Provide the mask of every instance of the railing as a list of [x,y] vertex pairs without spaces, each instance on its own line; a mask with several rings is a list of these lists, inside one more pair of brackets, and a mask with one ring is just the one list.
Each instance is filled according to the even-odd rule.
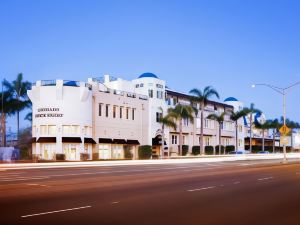
[[55,86],[56,84],[56,80],[42,80],[41,82],[41,86]]

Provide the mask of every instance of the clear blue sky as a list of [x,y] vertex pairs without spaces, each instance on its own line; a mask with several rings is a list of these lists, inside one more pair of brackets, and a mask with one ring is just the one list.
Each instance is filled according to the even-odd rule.
[[[60,78],[65,79],[85,80],[89,77],[109,74],[131,80],[144,72],[152,72],[168,82],[168,86],[176,90],[186,92],[195,87],[202,88],[207,85],[213,85],[219,92],[223,101],[227,96],[234,96],[248,105],[253,102],[270,118],[278,117],[282,114],[280,96],[271,90],[264,88],[251,89],[251,83],[268,83],[279,86],[286,86],[300,80],[300,1],[253,0],[191,1],[187,0],[177,1],[131,1],[127,0],[121,1],[57,0],[27,1],[1,0],[0,8],[0,78],[12,79],[21,71],[27,80],[50,79]],[[299,99],[300,87],[291,92],[288,98],[288,117],[300,121]],[[15,128],[15,119],[9,119],[9,126]],[[27,125],[23,121],[22,126]]]

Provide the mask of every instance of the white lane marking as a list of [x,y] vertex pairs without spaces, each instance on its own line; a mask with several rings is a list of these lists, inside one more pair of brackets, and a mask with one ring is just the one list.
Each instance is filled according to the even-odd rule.
[[207,187],[196,189],[192,189],[186,191],[191,192],[206,190],[211,189],[213,189],[217,187],[215,186],[209,186],[211,187]]
[[50,186],[42,184],[29,183],[25,185],[31,186],[35,186],[46,187],[50,187]]
[[256,180],[261,181],[273,179],[273,177],[264,177],[266,178],[261,178],[258,179]]
[[79,210],[82,209],[90,208],[93,206],[82,206],[84,207],[80,207],[67,209],[52,211],[45,212],[41,213],[32,214],[21,216],[21,218],[25,218],[30,217],[43,215],[57,213],[69,211]]
[[236,185],[242,183],[239,181],[237,181],[232,184]]
[[118,201],[114,201],[116,202],[111,202],[112,206],[114,204],[118,204],[120,202]]
[[8,179],[0,180],[0,182],[4,182],[19,181],[34,180],[47,179],[51,177],[35,177],[29,178],[31,177],[25,178],[18,178],[20,177],[13,179]]

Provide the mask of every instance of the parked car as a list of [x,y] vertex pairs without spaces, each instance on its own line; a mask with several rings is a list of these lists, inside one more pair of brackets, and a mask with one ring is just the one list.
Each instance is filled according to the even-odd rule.
[[251,152],[244,150],[238,150],[236,151],[232,151],[228,153],[231,154],[236,155],[247,154]]
[[269,154],[271,152],[267,151],[261,151],[257,152],[257,154]]

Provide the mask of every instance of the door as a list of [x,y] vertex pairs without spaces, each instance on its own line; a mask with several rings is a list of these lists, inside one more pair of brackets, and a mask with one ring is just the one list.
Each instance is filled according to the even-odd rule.
[[109,145],[105,145],[101,144],[100,146],[99,144],[99,159],[110,159],[110,150]]

